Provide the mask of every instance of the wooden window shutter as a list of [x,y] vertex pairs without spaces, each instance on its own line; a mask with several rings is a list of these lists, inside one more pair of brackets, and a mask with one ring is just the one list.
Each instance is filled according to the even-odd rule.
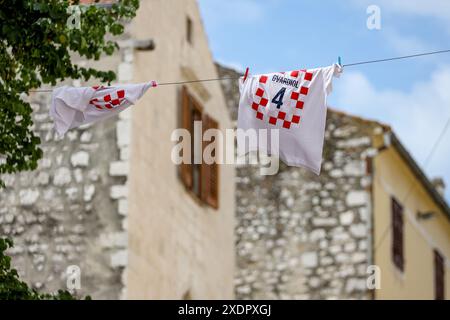
[[[193,129],[191,126],[192,121],[191,120],[191,103],[189,95],[186,87],[183,87],[181,91],[181,120],[181,124],[182,128],[187,129],[191,134],[191,139],[193,136]],[[183,163],[180,166],[180,177],[184,185],[191,191],[193,184],[192,171],[191,164]],[[193,150],[190,151],[193,152]]]
[[445,298],[445,268],[444,257],[436,250],[434,250],[434,265],[435,273],[434,271],[435,281],[435,299],[438,300],[444,300]]
[[392,255],[394,263],[401,271],[404,271],[404,236],[403,207],[393,198],[391,199],[392,209],[391,207],[392,213]]
[[[202,200],[207,204],[216,209],[219,207],[219,201],[218,197],[219,189],[219,168],[217,162],[209,165],[203,162],[202,165]],[[204,114],[203,119],[203,132],[209,129],[219,129],[219,126],[217,122],[206,114]],[[207,144],[212,143],[212,142],[203,142],[203,150]]]

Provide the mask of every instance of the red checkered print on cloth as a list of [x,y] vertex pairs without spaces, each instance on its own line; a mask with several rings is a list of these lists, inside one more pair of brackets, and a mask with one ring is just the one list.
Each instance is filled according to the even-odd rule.
[[[254,100],[252,104],[252,109],[256,111],[255,117],[264,122],[264,109],[269,107],[268,113],[266,109],[266,113],[268,118],[268,123],[275,126],[279,123],[286,129],[290,129],[293,124],[299,125],[301,117],[300,112],[304,106],[303,98],[308,94],[309,90],[308,86],[313,77],[313,73],[306,70],[297,70],[290,72],[289,77],[296,80],[300,83],[299,89],[291,92],[289,101],[284,101],[283,106],[285,106],[289,109],[283,108],[278,109],[276,108],[271,108],[269,104],[268,105],[269,99],[265,86],[268,80],[268,77],[264,75],[260,76],[259,83],[254,96]],[[279,72],[282,76],[287,77],[285,72]]]
[[[121,89],[111,94],[106,94],[104,97],[100,98],[95,98],[91,100],[90,99],[90,104],[94,106],[98,109],[102,110],[115,108],[121,105],[124,100],[125,94],[125,90]],[[96,90],[100,90],[104,87],[92,87]]]

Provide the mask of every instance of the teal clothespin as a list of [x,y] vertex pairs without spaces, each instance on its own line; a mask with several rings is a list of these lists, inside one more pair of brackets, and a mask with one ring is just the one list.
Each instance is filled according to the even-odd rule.
[[341,68],[342,66],[341,58],[339,55],[338,57],[338,64]]

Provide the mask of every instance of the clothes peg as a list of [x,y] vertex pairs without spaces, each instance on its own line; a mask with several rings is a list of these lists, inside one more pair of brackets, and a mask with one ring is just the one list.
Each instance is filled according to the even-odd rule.
[[249,72],[249,68],[247,66],[246,70],[243,80],[243,82],[245,82],[248,76]]
[[341,57],[339,55],[338,58],[338,64],[341,68],[343,66],[341,61]]

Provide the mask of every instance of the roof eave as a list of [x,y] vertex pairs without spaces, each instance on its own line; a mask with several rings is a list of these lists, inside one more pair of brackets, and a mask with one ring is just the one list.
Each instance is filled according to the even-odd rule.
[[445,214],[450,221],[450,208],[444,198],[439,193],[416,162],[397,137],[394,132],[390,131],[390,140],[391,144],[405,161],[409,166],[414,174],[421,182],[429,194],[431,198],[435,201],[438,206]]

